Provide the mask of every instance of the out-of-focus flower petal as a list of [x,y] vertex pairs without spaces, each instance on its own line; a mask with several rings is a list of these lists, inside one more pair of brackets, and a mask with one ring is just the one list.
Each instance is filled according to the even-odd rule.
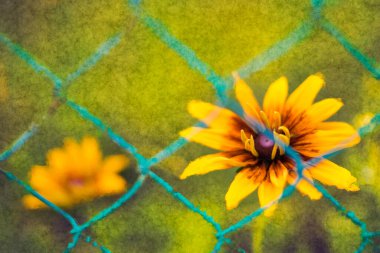
[[104,159],[102,167],[102,170],[108,172],[112,172],[117,173],[123,170],[129,163],[129,159],[124,155],[111,155],[113,156],[109,156]]
[[[122,193],[126,188],[126,181],[120,176],[117,173],[124,169],[129,160],[123,155],[116,155],[108,157],[103,161],[100,149],[96,139],[87,136],[79,145],[74,139],[65,139],[64,148],[56,148],[49,151],[47,157],[48,166],[35,166],[31,169],[30,176],[30,184],[36,191],[49,201],[61,207],[71,207],[81,202],[90,200],[104,195]],[[33,209],[43,208],[47,206],[32,195],[26,195],[22,200],[26,208]]]
[[97,186],[96,185],[99,194],[101,195],[118,194],[122,193],[126,190],[126,186],[127,186],[126,182],[122,177],[115,173],[103,172],[98,175]]
[[81,165],[82,171],[88,175],[92,174],[93,173],[98,169],[101,163],[102,159],[102,154],[97,141],[95,138],[91,137],[84,137],[81,143],[81,152],[80,152],[82,160]]

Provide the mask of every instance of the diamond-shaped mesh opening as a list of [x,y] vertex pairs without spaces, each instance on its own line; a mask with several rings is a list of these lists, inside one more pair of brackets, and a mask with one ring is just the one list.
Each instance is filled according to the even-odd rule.
[[214,100],[214,93],[211,85],[194,71],[190,70],[184,61],[164,45],[144,27],[139,25],[127,32],[120,45],[111,51],[109,55],[77,80],[75,84],[68,89],[68,96],[87,108],[111,127],[128,141],[137,147],[141,153],[147,156],[152,156],[166,146],[179,137],[178,132],[192,123],[186,112],[187,102],[194,99]]
[[1,45],[0,48],[0,116],[1,120],[0,126],[2,130],[0,132],[0,150],[3,150],[15,140],[18,136],[31,127],[31,122],[40,122],[47,113],[52,100],[51,95],[53,91],[53,86],[51,81],[44,77],[33,72],[28,65],[23,62],[20,58],[7,51],[5,47]]
[[[110,245],[109,249],[115,252],[122,251],[126,244],[131,252],[146,251],[154,247],[159,252],[185,252],[192,248],[192,251],[212,250],[212,245],[217,241],[213,235],[213,228],[197,214],[191,212],[169,194],[159,185],[148,179],[145,185],[133,199],[116,213],[94,225],[91,230],[95,237],[107,245]],[[178,244],[185,241],[183,245]]]

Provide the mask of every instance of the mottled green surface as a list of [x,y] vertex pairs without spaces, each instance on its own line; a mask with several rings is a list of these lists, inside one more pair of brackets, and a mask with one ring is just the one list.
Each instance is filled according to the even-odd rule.
[[[121,1],[0,0],[0,32],[6,34],[60,76],[64,77],[76,69],[105,40],[119,31],[126,32],[120,44],[93,68],[75,81],[67,91],[67,96],[87,108],[148,157],[153,155],[176,139],[179,131],[195,122],[186,111],[188,100],[197,99],[213,102],[215,98],[212,86],[155,36],[133,16],[132,11]],[[295,29],[311,12],[310,3],[306,1],[156,1],[144,1],[143,6],[152,16],[161,20],[175,36],[197,52],[198,56],[224,77],[241,66]],[[216,242],[212,226],[167,194],[162,187],[148,180],[138,194],[118,211],[86,231],[113,252],[210,252]],[[261,99],[268,84],[283,74],[289,78],[291,90],[310,74],[321,71],[325,76],[327,85],[318,98],[341,97],[346,104],[335,119],[351,122],[361,113],[380,111],[380,82],[376,80],[333,38],[325,32],[317,30],[307,39],[261,71],[250,76],[247,81]],[[347,219],[342,216],[324,199],[314,202],[296,193],[282,203],[272,218],[261,217],[240,231],[231,235],[236,244],[222,249],[232,253],[241,247],[250,252],[297,252],[353,252],[360,244],[360,230]],[[19,200],[25,192],[18,186],[0,176],[0,252],[61,252],[71,239],[68,235],[70,228],[60,216],[50,210],[26,211]],[[4,149],[34,121],[39,121],[51,103],[52,85],[49,80],[33,72],[24,62],[0,44],[0,77],[6,81],[6,86],[0,84],[0,150]],[[205,210],[226,228],[258,207],[256,193],[249,197],[235,210],[227,212],[224,205],[224,195],[235,171],[224,171],[180,181],[178,176],[189,161],[200,155],[213,152],[196,144],[190,144],[152,169],[195,204]],[[366,137],[360,145],[339,155],[333,160],[350,169],[358,179],[362,190],[355,194],[328,187],[332,194],[367,223],[370,230],[380,230],[380,168],[378,143],[380,139],[378,131]],[[88,122],[66,107],[60,107],[55,115],[44,121],[40,131],[15,155],[1,166],[27,181],[29,168],[35,164],[44,164],[46,151],[60,145],[65,137],[99,136],[105,154],[121,153],[120,149]],[[327,2],[325,14],[354,44],[370,57],[380,60],[380,34],[379,1],[335,1]],[[116,198],[111,197],[84,204],[68,211],[83,222],[113,202]],[[133,161],[124,174],[131,186],[137,175]],[[96,252],[95,248],[81,242],[74,252]]]

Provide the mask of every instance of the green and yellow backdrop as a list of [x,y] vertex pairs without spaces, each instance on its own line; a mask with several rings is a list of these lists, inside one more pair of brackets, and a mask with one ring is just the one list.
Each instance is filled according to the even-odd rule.
[[[0,164],[0,252],[299,252],[380,252],[380,246],[380,176],[379,145],[380,77],[379,63],[380,55],[380,2],[375,0],[357,1],[328,0],[324,1],[234,1],[194,0],[190,1],[54,0],[0,0]],[[358,180],[359,192],[342,191],[330,186],[325,187],[337,203],[325,198],[314,202],[296,192],[281,201],[271,217],[260,215],[222,237],[206,217],[212,218],[223,230],[247,217],[260,207],[256,194],[252,194],[235,209],[226,211],[224,196],[236,170],[225,170],[180,181],[179,176],[190,162],[200,156],[212,153],[211,149],[180,139],[178,132],[198,122],[186,111],[190,100],[200,100],[215,103],[232,96],[233,71],[238,72],[261,100],[269,84],[281,76],[287,76],[291,91],[312,73],[322,72],[327,83],[317,98],[340,97],[345,105],[333,119],[348,122],[362,131],[361,143],[334,156],[331,160],[347,168]],[[76,204],[68,208],[47,208],[32,210],[25,207],[22,200],[33,189],[29,188],[32,166],[45,164],[48,151],[62,146],[66,138],[75,138],[78,142],[87,136],[96,137],[104,157],[123,153],[130,161],[120,174],[127,183],[126,191]],[[104,209],[110,211],[84,228],[79,226],[100,215]]]

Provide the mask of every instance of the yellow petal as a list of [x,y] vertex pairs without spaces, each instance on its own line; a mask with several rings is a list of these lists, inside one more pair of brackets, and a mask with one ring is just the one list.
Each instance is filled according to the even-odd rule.
[[73,157],[71,158],[78,158],[76,157],[80,156],[81,151],[81,147],[80,144],[78,144],[76,140],[71,138],[66,138],[64,141],[64,148],[67,153]]
[[80,157],[81,155],[81,169],[84,175],[92,175],[96,170],[100,168],[102,158],[102,154],[99,147],[98,143],[96,139],[92,137],[84,137],[81,143]]
[[107,172],[103,172],[98,175],[97,186],[98,194],[102,195],[117,194],[122,193],[125,191],[126,187],[126,182],[123,177],[120,176],[114,173]]
[[256,182],[254,178],[250,177],[250,169],[246,168],[248,169],[244,169],[237,173],[228,190],[225,196],[226,206],[227,210],[230,210],[236,208],[242,200],[252,193],[254,191],[255,191],[258,186],[260,182]]
[[288,174],[288,169],[279,161],[277,162],[273,162],[271,165],[269,170],[270,180],[275,186],[280,187],[284,187],[286,183]]
[[[51,202],[58,206],[63,207],[71,207],[75,202],[73,198],[66,193],[68,192],[63,191],[63,189],[46,189],[37,192],[41,195],[46,199]],[[22,198],[22,201],[25,207],[29,209],[33,209],[46,208],[48,207],[42,202],[38,199],[32,195],[27,195]]]
[[77,182],[72,182],[68,183],[67,188],[68,188],[70,193],[70,197],[74,200],[75,203],[79,203],[84,201],[88,201],[92,199],[98,195],[99,194],[97,191],[94,178],[91,178],[91,180],[86,182],[76,183]]
[[358,191],[359,187],[355,184],[357,180],[348,170],[328,160],[324,159],[316,165],[308,169],[314,179],[316,179],[326,185],[331,185],[335,186],[340,189],[344,189],[348,191]]
[[317,125],[317,129],[320,130],[332,130],[337,132],[341,132],[345,134],[348,133],[352,134],[353,133],[357,131],[349,124],[344,122],[322,122]]
[[81,151],[81,147],[75,140],[71,138],[68,138],[64,140],[64,152],[66,153],[67,159],[67,163],[70,165],[65,169],[67,170],[79,177],[82,176],[82,169],[81,171],[82,164]]
[[[278,187],[273,184],[270,181],[266,180],[260,184],[258,191],[258,193],[260,205],[262,207],[267,205],[280,197],[283,191],[283,187]],[[271,216],[276,208],[277,203],[272,205],[272,206],[264,211],[264,215],[267,216]]]
[[248,154],[242,162],[241,157],[234,158],[234,157],[230,158],[226,157],[226,153],[224,152],[203,156],[197,159],[192,162],[187,166],[182,174],[181,173],[180,179],[184,179],[190,176],[195,175],[201,175],[206,174],[213,171],[227,169],[235,167],[242,167],[248,164],[253,164],[253,162],[245,162],[244,160],[250,159]]
[[286,77],[281,77],[270,85],[264,97],[263,106],[263,108],[266,113],[270,119],[272,118],[274,110],[280,113],[281,114],[284,104],[288,95],[288,81]]
[[328,130],[324,130],[316,131],[316,133],[312,137],[318,139],[320,144],[322,142],[328,143],[332,143],[340,146],[341,147],[350,147],[355,145],[359,143],[360,141],[360,136],[359,136],[357,131],[350,125],[346,123],[341,122],[340,124],[336,124],[331,122],[327,122],[323,125],[330,125],[330,123],[337,126],[335,129]]
[[31,187],[32,187],[38,191],[48,189],[52,191],[58,190],[62,190],[62,187],[52,175],[50,171],[47,167],[43,166],[33,166],[30,172],[30,183]]
[[52,174],[55,178],[57,180],[64,179],[70,167],[70,160],[66,153],[63,149],[57,148],[53,148],[55,149],[50,150],[47,155],[47,162]]
[[[47,167],[41,166],[35,166],[31,169],[30,176],[30,185],[40,194],[45,198],[55,204],[64,207],[68,207],[76,203],[76,199],[74,195],[70,194],[63,185],[66,181],[67,174],[59,180],[56,179],[56,174],[51,173],[51,172]],[[37,208],[44,207],[44,203],[37,203],[40,202],[38,199],[31,200],[36,197],[31,196],[27,198],[26,202],[24,202],[27,208]]]
[[240,129],[238,134],[239,138],[235,138],[232,135],[226,134],[224,130],[210,129],[203,128],[199,127],[191,127],[180,132],[181,136],[189,140],[206,146],[214,149],[226,151],[244,149],[242,142],[240,139]]
[[125,168],[129,163],[129,159],[124,155],[111,155],[113,156],[109,156],[104,159],[102,169],[104,171],[110,172],[114,172],[116,173],[121,171],[125,169]]
[[[304,195],[307,195],[310,199],[315,200],[321,199],[322,195],[314,186],[304,179],[301,179],[298,183],[296,187],[297,190]],[[288,183],[291,184],[295,181],[296,177],[295,175],[289,174],[288,179]]]
[[24,204],[25,208],[35,210],[33,209],[47,208],[47,206],[42,202],[38,199],[36,198],[32,195],[27,195],[22,198],[23,206]]
[[313,133],[306,136],[300,140],[293,144],[293,146],[297,151],[306,156],[312,157],[316,157],[321,155],[325,155],[345,148],[354,146],[360,142],[360,137],[355,129],[350,125],[346,123],[342,122],[323,122],[318,124],[318,130]]
[[231,128],[236,128],[240,124],[244,124],[240,118],[233,112],[229,110],[212,104],[196,100],[194,100],[188,103],[188,110],[192,116],[200,120],[212,128],[222,128],[228,130]]
[[292,93],[290,95],[286,102],[286,106],[287,110],[293,114],[297,114],[302,112],[308,109],[312,104],[315,98],[325,83],[322,74],[315,74],[310,76]]
[[343,106],[343,102],[339,99],[329,98],[320,101],[312,105],[306,112],[308,116],[312,122],[321,122],[328,119],[329,118],[333,115]]
[[238,75],[234,75],[235,81],[235,91],[236,97],[243,109],[246,115],[250,116],[251,117],[256,120],[260,120],[259,111],[260,111],[260,107],[256,99],[252,90]]

